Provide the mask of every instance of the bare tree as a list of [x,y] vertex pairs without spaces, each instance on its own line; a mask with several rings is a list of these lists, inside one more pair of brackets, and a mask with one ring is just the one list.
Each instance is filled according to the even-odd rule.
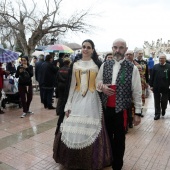
[[36,45],[46,36],[50,34],[55,34],[55,36],[66,33],[68,30],[75,31],[87,32],[92,29],[92,25],[88,24],[87,19],[93,14],[90,14],[90,10],[85,10],[77,11],[68,18],[63,19],[60,15],[60,7],[63,0],[43,0],[38,2],[45,4],[45,9],[40,11],[37,6],[36,0],[32,0],[32,7],[30,10],[26,4],[26,0],[10,1],[12,0],[1,0],[0,5],[0,27],[4,29],[8,29],[12,30],[14,38],[20,45],[23,50],[24,54],[30,56],[34,50]]
[[3,44],[6,48],[7,44],[9,46],[11,50],[13,50],[15,42],[14,35],[13,37],[14,34],[12,29],[10,28],[3,29],[3,27],[0,27],[0,38],[1,44]]

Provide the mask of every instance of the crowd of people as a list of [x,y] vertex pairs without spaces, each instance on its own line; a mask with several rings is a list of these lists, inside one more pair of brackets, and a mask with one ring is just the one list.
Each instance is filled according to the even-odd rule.
[[[136,52],[129,50],[125,40],[121,39],[114,40],[112,47],[112,52],[105,55],[104,61],[100,60],[96,51],[94,42],[89,39],[82,41],[82,46],[81,53],[78,53],[74,58],[69,57],[68,54],[60,53],[58,59],[54,61],[54,52],[45,56],[33,57],[30,64],[27,56],[22,56],[20,65],[15,70],[14,63],[8,64],[6,70],[0,69],[0,90],[4,89],[2,85],[4,74],[15,74],[15,77],[18,78],[18,88],[21,99],[23,110],[21,118],[34,113],[29,110],[33,95],[33,84],[36,84],[36,88],[40,90],[40,100],[45,109],[56,109],[56,116],[59,116],[56,128],[53,150],[53,157],[56,162],[62,164],[65,168],[94,170],[101,169],[110,166],[115,170],[121,170],[123,166],[123,160],[125,149],[125,137],[128,132],[128,128],[139,125],[143,116],[143,107],[145,104],[146,92],[149,88],[153,92],[155,107],[155,115],[154,120],[160,119],[161,114],[163,117],[166,113],[167,104],[169,99],[170,73],[170,65],[166,60],[166,55],[162,53],[159,57],[159,63],[155,64],[151,56],[146,62],[143,58],[145,52],[141,49]],[[54,90],[56,98],[58,98],[57,106],[53,106],[53,100]]]
[[165,115],[169,93],[170,78],[169,77],[170,66],[166,61],[166,57],[163,53],[159,57],[160,63],[154,65],[153,58],[150,58],[147,62],[143,58],[144,53],[143,50],[139,50],[135,53],[127,48],[126,43],[123,39],[118,39],[113,42],[112,53],[107,54],[103,63],[99,59],[96,54],[93,41],[89,40],[85,40],[82,44],[82,51],[80,55],[76,57],[70,69],[70,74],[66,84],[69,85],[65,90],[65,94],[63,94],[62,116],[59,115],[59,122],[56,129],[53,151],[53,157],[56,162],[61,164],[65,167],[73,169],[101,169],[108,166],[112,166],[113,170],[121,170],[123,166],[123,160],[125,149],[125,136],[128,129],[141,123],[141,119],[144,115],[143,111],[143,107],[145,104],[146,92],[149,88],[153,90],[155,105],[155,115],[154,120],[158,120],[161,114]]

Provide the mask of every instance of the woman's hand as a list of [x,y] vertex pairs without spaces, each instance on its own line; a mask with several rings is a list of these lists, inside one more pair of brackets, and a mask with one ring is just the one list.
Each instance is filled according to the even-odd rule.
[[71,110],[69,110],[65,112],[66,117],[70,117],[69,116],[71,112]]
[[25,68],[25,69],[29,67],[25,64],[23,64],[23,68]]

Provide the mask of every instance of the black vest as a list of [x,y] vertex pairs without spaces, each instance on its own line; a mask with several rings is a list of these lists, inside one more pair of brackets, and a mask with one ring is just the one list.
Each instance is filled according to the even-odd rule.
[[[115,112],[117,113],[121,111],[130,107],[132,102],[132,76],[134,65],[129,61],[125,60],[121,63],[121,67],[118,73],[118,75],[116,81],[116,105]],[[112,77],[113,69],[115,62],[114,60],[108,60],[104,63],[103,72],[103,84],[111,84],[112,82]],[[104,107],[106,107],[108,96],[102,93],[102,102]]]

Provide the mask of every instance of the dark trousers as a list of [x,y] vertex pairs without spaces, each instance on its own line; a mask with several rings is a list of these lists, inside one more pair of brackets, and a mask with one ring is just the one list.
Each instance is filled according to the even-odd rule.
[[55,88],[47,89],[43,88],[44,94],[43,101],[44,99],[44,107],[46,107],[50,108],[52,105],[52,100],[54,89]]
[[30,104],[32,100],[33,94],[32,84],[31,86],[25,86],[19,85],[18,87],[20,98],[21,96],[21,100],[23,108],[23,112],[26,113],[29,111]]
[[64,109],[63,106],[63,101],[64,103],[63,98],[58,98],[58,100],[56,110],[56,114],[59,115],[60,115],[60,112]]
[[151,76],[152,74],[152,70],[154,69],[148,69],[149,75],[149,80]]
[[39,85],[40,91],[40,97],[41,103],[44,103],[44,89],[40,86]]
[[58,116],[59,114],[58,123],[57,121],[57,126],[55,134],[57,134],[59,132],[61,123],[62,123],[65,115],[64,108],[65,108],[66,100],[63,98],[59,98],[57,105],[56,112]]
[[115,108],[113,108],[107,107],[104,111],[104,115],[106,128],[107,130],[111,145],[113,157],[113,162],[112,164],[113,170],[121,170],[123,166],[123,158],[125,150],[125,131],[124,122],[123,111],[118,113],[115,113]]
[[57,126],[55,134],[57,134],[59,132],[62,121],[63,122],[65,114],[64,109],[63,112],[60,113],[59,116],[57,124]]
[[154,101],[155,111],[155,115],[160,115],[161,114],[161,110],[165,110],[164,111],[166,110],[169,96],[169,93],[167,92],[160,93],[154,92]]
[[127,108],[128,118],[128,125],[133,125],[133,119],[135,111],[134,104],[133,102],[128,110]]

